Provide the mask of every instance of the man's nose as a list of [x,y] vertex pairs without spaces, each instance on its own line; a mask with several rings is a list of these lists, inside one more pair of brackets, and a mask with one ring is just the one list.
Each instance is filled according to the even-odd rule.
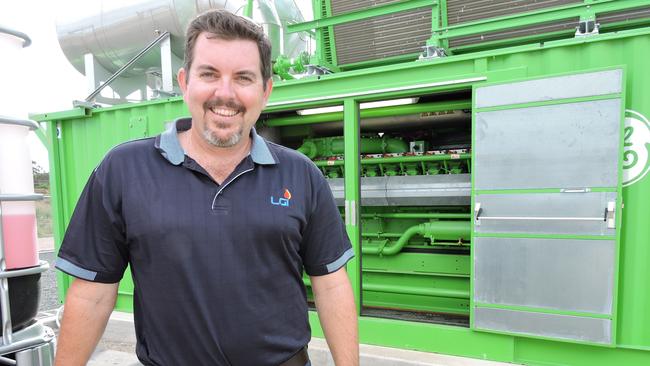
[[234,87],[232,79],[224,77],[218,82],[214,91],[214,96],[229,99],[233,97],[235,93]]

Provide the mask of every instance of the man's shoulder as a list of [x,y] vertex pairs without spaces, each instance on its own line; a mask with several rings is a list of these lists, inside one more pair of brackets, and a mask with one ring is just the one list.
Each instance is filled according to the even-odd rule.
[[155,137],[149,137],[121,143],[115,146],[108,151],[99,165],[98,168],[107,168],[107,169],[124,166],[126,164],[131,164],[140,162],[144,159],[150,159],[152,153],[156,151],[155,146]]
[[155,149],[155,137],[148,137],[139,139],[127,141],[119,144],[113,147],[105,156],[115,156],[117,157],[127,155],[125,156],[130,156],[134,154],[142,153],[147,151],[151,151],[151,149]]

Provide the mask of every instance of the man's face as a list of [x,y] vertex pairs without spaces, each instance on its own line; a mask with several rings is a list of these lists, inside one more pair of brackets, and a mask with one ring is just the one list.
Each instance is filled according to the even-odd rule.
[[190,70],[179,69],[178,78],[179,84],[183,92],[183,96],[192,117],[192,130],[196,129],[205,140],[214,146],[221,147],[234,146],[246,138],[266,104],[272,88],[272,83],[269,79],[265,89],[261,72],[259,51],[255,42],[248,40],[225,40],[217,38],[208,38],[209,33],[201,33],[197,39],[194,50],[194,57]]

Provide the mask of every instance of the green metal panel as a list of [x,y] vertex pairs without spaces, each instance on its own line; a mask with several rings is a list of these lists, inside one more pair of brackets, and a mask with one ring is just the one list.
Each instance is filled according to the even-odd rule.
[[[421,62],[377,67],[276,84],[267,112],[285,111],[294,109],[345,103],[347,114],[354,110],[348,107],[359,102],[406,96],[429,95],[469,89],[476,83],[516,80],[525,77],[540,77],[622,65],[626,66],[625,108],[647,119],[650,114],[650,101],[647,97],[650,74],[645,71],[650,54],[650,29],[642,28],[577,39],[569,39],[486,51]],[[540,365],[650,365],[650,290],[646,282],[650,275],[650,248],[647,244],[650,232],[646,217],[650,217],[650,178],[645,176],[622,188],[622,194],[625,205],[622,214],[617,307],[616,342],[612,348],[477,332],[467,328],[360,316],[360,341],[367,343],[494,360]],[[43,115],[35,119],[48,120],[48,139],[52,146],[51,172],[53,201],[55,208],[55,239],[58,246],[79,194],[88,176],[106,151],[115,145],[132,137],[128,124],[132,118],[147,116],[146,129],[149,136],[161,131],[165,122],[188,113],[180,98],[88,111],[83,110]],[[346,136],[351,145],[345,151],[346,176],[358,177],[359,167],[352,167],[359,158],[356,127],[346,126]],[[388,259],[377,257],[363,262],[369,268],[390,267],[395,270],[410,264],[398,262],[388,263]],[[124,310],[131,309],[129,280],[125,278],[121,287],[117,307]],[[377,283],[398,286],[400,278],[388,275]],[[312,312],[309,317],[315,335],[323,335]],[[360,182],[353,180],[345,194],[353,195]],[[639,160],[649,147],[641,142],[637,149]],[[356,268],[355,291],[359,297],[359,269],[353,261]],[[361,259],[358,240],[355,244],[356,260]],[[61,280],[62,294],[67,290],[67,280]],[[367,296],[382,300],[373,289]],[[358,121],[358,117],[348,116],[344,121]],[[61,127],[60,139],[55,132],[57,125]],[[379,278],[375,271],[369,278]],[[647,160],[636,163],[648,165]]]
[[361,232],[359,222],[360,222],[358,206],[360,199],[360,187],[359,176],[355,173],[360,170],[359,145],[360,138],[359,133],[359,105],[354,99],[346,99],[344,102],[344,118],[345,170],[347,178],[345,180],[345,211],[344,215],[346,224],[346,229],[349,236],[355,253],[355,257],[349,261],[346,267],[351,281],[358,313],[362,302],[361,258]]

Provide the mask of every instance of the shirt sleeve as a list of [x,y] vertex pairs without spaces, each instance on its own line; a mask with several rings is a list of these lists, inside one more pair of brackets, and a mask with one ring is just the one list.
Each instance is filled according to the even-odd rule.
[[55,264],[56,268],[72,276],[89,281],[105,283],[115,283],[120,281],[128,264],[128,253],[125,236],[124,223],[120,213],[121,202],[119,185],[112,184],[106,178],[105,170],[100,166],[91,175],[79,199],[66,232]]
[[345,229],[345,226],[335,202],[329,186],[320,172],[315,169],[317,173],[315,180],[311,211],[303,237],[301,249],[304,267],[307,274],[313,276],[325,275],[336,271],[346,264],[355,255]]

